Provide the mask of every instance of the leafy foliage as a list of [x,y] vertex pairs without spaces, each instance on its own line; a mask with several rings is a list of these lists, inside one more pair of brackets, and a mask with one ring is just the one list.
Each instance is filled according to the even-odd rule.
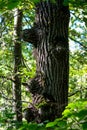
[[86,130],[87,126],[87,101],[86,99],[84,100],[78,100],[74,103],[71,103],[68,105],[63,113],[63,117],[55,120],[54,122],[51,122],[46,125],[47,128],[49,128],[49,127],[53,129],[54,130],[58,129],[57,128],[61,130],[71,130],[69,129],[75,130],[73,129],[80,130]]
[[[69,104],[66,108],[63,114],[62,118],[56,119],[53,122],[37,124],[32,122],[28,123],[24,120],[22,125],[14,120],[15,114],[13,110],[13,104],[14,100],[12,95],[13,91],[12,85],[13,83],[13,75],[14,77],[13,68],[14,59],[13,54],[14,47],[13,42],[13,15],[14,13],[12,9],[17,8],[17,7],[23,10],[23,28],[26,28],[26,25],[29,29],[33,24],[34,20],[34,3],[36,3],[40,1],[38,0],[7,0],[0,0],[0,126],[2,130],[6,129],[7,130],[15,130],[15,125],[20,125],[20,130],[46,130],[50,129],[55,130],[71,130],[69,129],[86,130],[87,128],[87,87],[86,89],[87,83],[87,73],[86,75],[87,69],[87,38],[87,32],[86,34],[87,26],[87,4],[86,0],[77,0],[79,1],[71,0],[64,0],[64,5],[68,5],[69,4],[71,12],[71,18],[69,32],[70,42],[74,41],[75,45],[75,51],[70,52],[70,66],[69,95]],[[22,82],[27,82],[25,81],[31,78],[35,75],[35,73],[36,67],[34,57],[33,58],[32,53],[33,47],[28,43],[22,42],[21,41],[22,47],[22,56],[23,54],[22,63],[22,67],[20,72],[22,77]],[[23,109],[26,108],[28,102],[31,102],[31,97],[30,93],[26,92],[24,87],[22,85],[22,95]],[[52,0],[53,3],[56,0]],[[70,45],[71,47],[71,42]]]

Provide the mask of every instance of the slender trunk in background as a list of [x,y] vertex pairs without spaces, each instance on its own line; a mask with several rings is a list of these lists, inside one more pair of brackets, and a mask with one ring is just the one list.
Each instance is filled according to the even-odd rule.
[[22,109],[21,94],[21,77],[20,73],[21,67],[22,62],[21,64],[22,55],[21,42],[20,43],[21,39],[22,23],[22,11],[18,9],[15,9],[14,18],[14,81],[15,81],[13,85],[13,96],[15,100],[14,105],[16,116],[16,121],[18,122],[22,122]]

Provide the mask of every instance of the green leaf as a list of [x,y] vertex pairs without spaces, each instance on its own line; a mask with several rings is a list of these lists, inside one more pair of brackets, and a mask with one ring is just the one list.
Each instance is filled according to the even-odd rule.
[[87,117],[87,109],[85,109],[81,110],[78,114],[77,112],[77,115],[80,119],[81,121],[86,115]]
[[62,128],[65,128],[67,126],[67,122],[62,120],[58,122],[57,125]]
[[72,114],[70,110],[69,109],[65,109],[63,113],[62,113],[64,117],[70,117]]
[[20,0],[11,0],[8,2],[8,6],[7,6],[9,10],[13,9],[13,8],[17,7],[18,3],[19,5]]
[[27,123],[23,124],[23,126],[18,130],[37,130],[38,126],[36,123],[28,123],[30,124]]
[[0,11],[3,12],[5,10],[11,10],[17,7],[18,5],[22,0],[10,0],[2,1],[0,0]]
[[33,124],[29,124],[29,130],[34,130],[38,128],[36,127],[38,127],[36,123],[31,123]]
[[58,123],[54,121],[55,122],[50,122],[46,124],[46,128],[51,127],[53,127]]
[[82,124],[83,130],[87,130],[87,122],[86,122]]

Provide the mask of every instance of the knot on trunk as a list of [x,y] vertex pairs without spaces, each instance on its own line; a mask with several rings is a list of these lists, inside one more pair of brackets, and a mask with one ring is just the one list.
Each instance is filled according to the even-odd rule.
[[24,113],[23,111],[24,114],[23,115],[25,119],[26,119],[28,123],[33,121],[34,122],[40,123],[46,121],[46,120],[51,121],[53,121],[55,118],[60,117],[62,116],[61,112],[62,113],[64,109],[62,109],[62,105],[61,107],[56,101],[56,103],[50,102],[47,103],[43,104],[38,108],[37,108],[32,105],[31,104],[28,108],[24,109]]
[[44,78],[42,76],[38,75],[36,75],[36,76],[28,81],[27,87],[30,93],[31,92],[34,96],[36,94],[43,95],[44,91]]
[[35,49],[37,46],[37,45],[41,39],[40,38],[41,34],[42,36],[42,32],[40,28],[36,25],[35,26],[29,29],[27,29],[23,30],[22,35],[22,39],[25,41],[30,43],[34,45]]
[[39,123],[40,121],[40,120],[39,116],[38,111],[35,107],[31,106],[25,109],[24,110],[23,115],[25,119],[26,119],[28,123],[33,121]]

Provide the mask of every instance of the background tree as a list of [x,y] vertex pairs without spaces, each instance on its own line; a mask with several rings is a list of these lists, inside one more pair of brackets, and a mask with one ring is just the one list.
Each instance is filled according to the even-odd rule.
[[22,109],[21,94],[21,74],[20,74],[22,63],[22,52],[21,43],[21,39],[22,23],[22,11],[18,9],[15,9],[14,14],[14,77],[13,90],[13,94],[15,102],[14,107],[15,105],[16,119],[18,122],[22,122]]

